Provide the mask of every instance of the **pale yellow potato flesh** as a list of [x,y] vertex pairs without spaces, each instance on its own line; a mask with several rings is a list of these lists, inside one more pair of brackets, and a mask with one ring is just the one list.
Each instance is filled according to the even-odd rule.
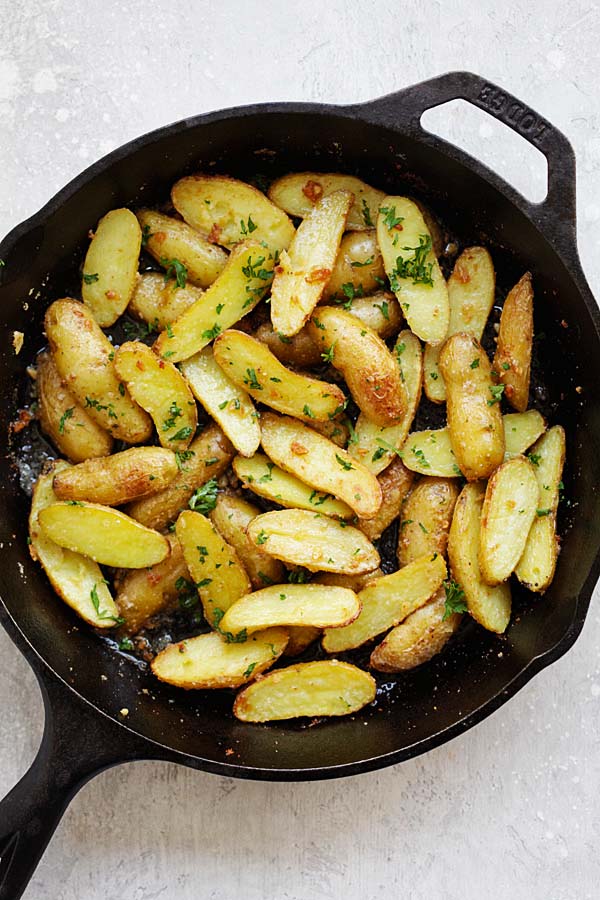
[[285,656],[294,657],[299,655],[322,634],[321,629],[307,626],[299,626],[295,627],[288,627],[289,639],[283,654]]
[[441,651],[462,621],[462,615],[454,613],[445,618],[445,592],[443,588],[428,603],[416,610],[401,623],[390,631],[384,640],[373,651],[370,658],[370,667],[379,671],[390,673],[409,670],[427,662]]
[[195,491],[214,478],[218,478],[227,470],[235,452],[230,442],[217,425],[211,424],[204,429],[201,434],[192,441],[180,463],[180,471],[177,476],[164,490],[152,495],[133,502],[127,508],[128,514],[146,526],[160,530],[166,528],[188,504]]
[[295,336],[288,337],[275,331],[270,322],[264,322],[256,330],[254,337],[267,346],[280,362],[302,368],[322,365],[321,351],[313,341],[306,326],[299,331]]
[[398,547],[398,562],[402,567],[424,555],[437,553],[443,556],[446,552],[449,531],[455,504],[459,494],[459,487],[454,479],[426,476],[419,481],[408,496],[403,506],[399,528]]
[[[357,297],[353,300],[349,311],[365,325],[377,333],[380,338],[387,339],[398,334],[403,322],[403,318],[398,301],[393,294],[387,291],[381,290],[368,296],[362,297]],[[314,314],[320,312],[318,307]]]
[[346,398],[340,388],[333,384],[294,372],[284,366],[264,343],[243,332],[231,329],[218,336],[214,344],[214,358],[227,377],[256,400],[282,413],[290,415],[307,422],[312,420],[329,421],[342,408]]
[[39,408],[39,420],[42,431],[49,437],[60,453],[75,463],[80,463],[87,459],[109,456],[114,442],[111,435],[91,418],[63,382],[49,351],[38,354],[36,369],[36,383]]
[[374,518],[366,520],[358,519],[358,526],[372,542],[377,540],[399,515],[405,498],[412,485],[414,475],[403,464],[398,457],[377,477],[381,487],[383,500],[380,509]]
[[[495,270],[489,253],[485,248],[476,246],[465,249],[458,258],[447,284],[450,313],[448,332],[448,337],[459,332],[465,332],[480,340],[494,302],[495,294]],[[441,345],[427,344],[424,351],[424,386],[427,397],[434,402],[443,403],[446,399],[446,387],[438,367]]]
[[542,436],[546,428],[546,422],[543,416],[537,410],[531,409],[521,413],[511,413],[503,416],[503,423],[505,435],[505,460],[524,453],[529,448]]
[[324,299],[335,297],[343,301],[348,300],[347,293],[362,296],[376,292],[385,277],[383,261],[379,248],[375,229],[360,232],[349,232],[342,238],[331,276],[325,287],[323,294]]
[[321,493],[290,473],[276,466],[266,455],[258,453],[248,459],[235,457],[232,464],[235,473],[240,479],[244,486],[258,495],[287,508],[308,510],[343,519],[351,519],[354,515],[353,510],[344,502],[327,493]]
[[445,560],[439,555],[434,557],[428,555],[413,562],[392,574],[383,576],[362,589],[358,595],[362,608],[360,615],[350,625],[340,628],[325,630],[322,642],[323,649],[332,654],[356,648],[396,625],[429,600],[440,587],[447,573]]
[[504,385],[504,395],[512,407],[520,412],[524,412],[528,405],[533,337],[533,292],[531,275],[528,271],[507,295],[502,311],[493,366],[499,382]]
[[440,370],[446,384],[448,429],[451,443],[459,468],[468,481],[473,481],[489,477],[504,459],[505,443],[500,401],[496,393],[490,365],[487,355],[477,340],[468,334],[460,332],[447,339],[440,355]]
[[341,372],[353,398],[361,411],[372,423],[384,427],[397,424],[405,414],[408,403],[407,392],[397,361],[379,336],[350,312],[336,307],[322,306],[313,314],[309,327],[309,332],[313,340],[337,370]]
[[254,543],[276,558],[288,563],[303,566],[312,571],[327,571],[357,574],[371,571],[379,566],[380,560],[378,552],[361,531],[324,515],[303,510],[295,509],[264,513],[252,521],[248,527],[248,535]]
[[189,386],[179,370],[171,363],[158,357],[148,346],[140,342],[126,342],[120,346],[116,352],[114,362],[116,372],[125,384],[130,394],[139,405],[149,413],[155,425],[159,441],[163,447],[176,451],[185,451],[193,439],[198,424],[196,403]]
[[260,191],[250,185],[236,179],[225,176],[192,175],[178,180],[171,190],[172,204],[190,226],[207,236],[211,242],[233,249],[235,245],[249,237],[259,242],[264,241],[274,250],[281,250],[288,247],[294,235],[294,227],[289,217]]
[[234,704],[234,715],[240,720],[250,722],[261,722],[294,718],[304,716],[341,716],[356,712],[375,699],[376,683],[368,673],[350,664],[335,660],[296,664],[273,672],[258,679],[238,694]]
[[337,418],[325,422],[311,421],[310,426],[312,429],[327,438],[339,447],[346,448],[349,437],[349,431],[348,424],[350,420],[346,418],[343,421]]
[[174,533],[166,535],[170,548],[170,554],[164,561],[146,569],[130,571],[118,582],[116,600],[121,617],[125,620],[119,632],[127,635],[134,635],[143,627],[147,627],[153,617],[174,607],[182,597],[196,594],[196,589],[184,559],[182,549]]
[[135,216],[129,209],[117,209],[109,212],[99,221],[86,254],[83,270],[82,285],[82,299],[99,325],[104,329],[113,324],[125,310],[132,296],[137,278],[138,261],[141,243],[141,229]]
[[261,437],[258,413],[249,394],[232,381],[214,358],[213,348],[208,346],[190,358],[181,362],[179,367],[197,400],[222,429],[238,452],[247,457],[253,456],[259,446]]
[[406,410],[400,422],[394,426],[382,427],[374,424],[363,414],[359,415],[355,428],[355,439],[348,446],[348,453],[376,475],[383,471],[401,452],[414,418],[421,396],[423,367],[421,345],[417,337],[406,329],[399,334],[394,351],[402,376],[407,398]]
[[357,595],[349,589],[315,584],[279,584],[264,588],[242,597],[231,606],[223,618],[221,628],[236,634],[244,629],[249,633],[273,626],[308,626],[320,628],[344,626],[355,620],[360,612],[361,606]]
[[103,505],[78,501],[55,502],[39,512],[38,521],[45,535],[60,546],[88,557],[101,564],[115,567],[138,569],[154,565],[165,559],[170,553],[169,543],[163,535],[142,525],[122,512]]
[[45,313],[44,327],[52,352],[54,361],[61,378],[92,419],[114,437],[129,443],[141,443],[149,440],[152,433],[152,420],[133,400],[117,376],[114,365],[115,350],[87,308],[81,303],[68,299],[60,299],[51,304]]
[[[86,622],[97,628],[109,628],[118,623],[119,610],[112,597],[98,564],[88,557],[60,546],[48,537],[41,527],[38,518],[43,510],[55,504],[57,499],[52,488],[53,477],[69,469],[69,464],[61,460],[55,462],[50,470],[38,478],[34,488],[29,519],[30,555],[41,564],[56,594]],[[93,598],[98,598],[97,610]]]
[[256,516],[261,514],[261,509],[234,494],[218,493],[215,509],[210,514],[210,519],[224,539],[234,548],[243,564],[255,590],[273,584],[278,584],[286,581],[286,570],[282,563],[270,556],[248,538],[247,531],[248,525]]
[[262,445],[269,457],[281,468],[295,475],[302,481],[319,491],[331,494],[346,503],[361,518],[372,518],[377,514],[382,502],[381,488],[375,476],[363,465],[331,441],[294,419],[268,413],[261,416]]
[[288,337],[298,333],[307,321],[322,295],[324,288],[332,273],[353,195],[346,191],[338,191],[321,199],[299,227],[287,251],[282,251],[275,273],[271,294],[271,318],[274,329]]
[[207,622],[217,631],[222,616],[232,604],[251,591],[251,582],[235,549],[227,543],[208,518],[197,512],[186,510],[179,515],[176,524],[176,534],[182,548],[185,560],[200,597]]
[[194,285],[200,288],[206,288],[212,284],[223,270],[227,261],[227,253],[219,247],[209,241],[186,223],[152,210],[145,209],[139,211],[137,215],[140,225],[145,231],[145,249],[167,270],[172,258],[177,260],[187,269],[187,279]]
[[346,225],[349,231],[363,231],[374,228],[377,218],[378,211],[385,194],[355,177],[339,173],[325,173],[303,172],[286,175],[273,182],[268,191],[269,198],[291,216],[303,218],[307,217],[322,198],[338,191],[352,192],[353,200]]
[[57,474],[54,480],[54,491],[59,500],[80,500],[110,506],[118,506],[163,489],[176,477],[178,470],[175,454],[169,450],[157,447],[134,447],[103,458],[90,459]]
[[556,531],[556,512],[560,497],[561,481],[566,449],[564,429],[560,426],[554,426],[547,431],[531,449],[530,459],[535,460],[534,469],[539,489],[539,512],[532,524],[523,553],[517,565],[515,572],[520,582],[533,592],[543,592],[549,587],[554,575],[560,546]]
[[378,568],[368,573],[354,575],[330,572],[319,572],[313,579],[311,583],[316,583],[348,588],[358,594],[364,587],[383,576],[382,570]]
[[[431,236],[419,207],[409,198],[398,196],[386,196],[381,203],[377,223],[377,237],[387,276],[410,328],[422,341],[437,344],[446,338],[449,322],[449,303],[447,286],[433,249]],[[422,273],[415,271],[419,266],[410,262],[419,255],[423,257]],[[389,223],[401,218],[400,223],[391,227]],[[405,266],[410,271],[405,274]]]
[[206,347],[218,334],[234,325],[251,311],[270,288],[274,263],[274,254],[254,241],[248,241],[233,248],[223,271],[198,300],[170,324],[169,329],[162,332],[155,343],[154,348],[158,355],[174,363],[187,359]]
[[162,331],[198,300],[203,296],[203,290],[187,282],[185,288],[178,287],[176,281],[169,279],[165,285],[165,278],[161,273],[150,272],[140,275],[132,297],[127,308],[128,314],[147,323],[153,330]]
[[270,628],[253,635],[241,643],[229,643],[219,634],[213,632],[196,636],[168,646],[155,657],[151,665],[154,675],[160,680],[184,689],[234,688],[245,684],[267,669],[278,659],[286,645],[288,637],[286,629]]
[[508,582],[492,586],[486,584],[482,578],[479,566],[479,550],[481,526],[481,512],[485,494],[485,487],[478,482],[465,485],[456,503],[448,541],[448,552],[451,574],[464,592],[469,614],[481,625],[488,630],[501,634],[508,628],[511,611],[511,594]]

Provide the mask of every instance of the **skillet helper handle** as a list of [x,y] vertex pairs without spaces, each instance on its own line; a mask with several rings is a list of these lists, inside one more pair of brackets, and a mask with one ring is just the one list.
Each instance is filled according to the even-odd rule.
[[463,99],[483,110],[511,129],[543,153],[548,165],[548,189],[546,198],[540,203],[532,203],[521,197],[519,206],[549,235],[572,250],[576,237],[576,168],[574,151],[568,139],[548,121],[523,102],[501,88],[478,75],[463,70],[447,73],[366,104],[366,108],[371,107],[378,122],[394,127],[400,123],[411,133],[420,139],[432,139],[420,122],[422,115],[427,110],[456,99]]
[[59,681],[40,682],[45,708],[45,727],[40,749],[31,767],[6,797],[0,801],[0,900],[18,900],[25,890],[69,802],[88,780],[103,770],[120,762],[154,756],[141,739],[94,711],[65,688]]

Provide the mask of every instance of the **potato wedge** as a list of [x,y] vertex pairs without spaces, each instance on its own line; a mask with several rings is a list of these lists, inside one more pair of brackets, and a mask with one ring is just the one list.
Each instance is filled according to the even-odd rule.
[[455,479],[426,476],[419,481],[407,498],[402,509],[398,541],[398,560],[401,567],[424,555],[436,553],[445,556],[449,531],[455,504],[459,494],[459,487]]
[[448,541],[448,555],[452,576],[463,590],[469,612],[474,619],[485,628],[496,633],[503,633],[509,624],[511,609],[511,591],[507,582],[494,586],[487,585],[483,580],[479,567],[479,549],[481,525],[481,511],[484,500],[485,487],[477,482],[465,485],[456,503]]
[[537,479],[532,464],[524,457],[518,456],[502,464],[493,474],[488,482],[482,511],[479,553],[479,567],[485,583],[492,585],[506,581],[515,568],[524,550],[529,532],[536,515],[540,498]]
[[126,342],[120,346],[116,352],[114,361],[115,369],[136,402],[149,413],[154,422],[161,445],[174,451],[185,451],[195,435],[198,422],[196,402],[185,379],[173,364],[157,357],[148,346],[140,342]]
[[149,440],[152,433],[152,423],[150,417],[135,403],[118,378],[113,363],[115,351],[87,308],[81,303],[67,298],[53,302],[46,312],[44,326],[53,355],[54,362],[61,378],[92,419],[114,437],[129,443],[139,443]]
[[158,331],[162,331],[198,300],[203,296],[203,290],[191,284],[187,284],[182,288],[178,286],[176,281],[170,280],[165,284],[165,279],[162,274],[154,272],[147,272],[140,276],[127,309],[128,314],[147,323]]
[[250,396],[230,379],[214,359],[213,348],[209,346],[188,359],[181,362],[179,367],[186,379],[195,397],[214,420],[218,423],[237,450],[244,456],[251,457],[260,445],[260,428],[258,414]]
[[277,179],[269,188],[268,195],[271,200],[291,216],[303,218],[307,217],[321,199],[339,191],[352,192],[353,200],[348,216],[347,228],[352,231],[363,231],[374,227],[377,217],[379,207],[385,195],[354,176],[337,173],[325,173],[304,172],[290,174]]
[[500,388],[493,383],[490,364],[487,355],[477,340],[466,333],[458,333],[449,338],[442,349],[439,362],[440,370],[446,384],[448,429],[451,443],[460,470],[469,481],[486,478],[503,462],[505,443],[500,402]]
[[439,554],[436,558],[429,555],[416,560],[393,574],[383,576],[365,587],[358,594],[362,609],[357,619],[349,625],[341,628],[325,630],[322,643],[325,652],[336,653],[356,648],[396,625],[417,609],[426,603],[440,587],[447,573],[445,561]]
[[286,336],[293,336],[303,327],[317,304],[331,275],[339,248],[349,209],[352,203],[352,194],[346,191],[339,191],[329,195],[320,200],[308,216],[300,225],[287,251],[282,251],[272,285],[271,300],[271,317],[274,329]]
[[113,324],[125,310],[132,296],[137,278],[138,261],[141,243],[141,229],[135,216],[129,209],[116,209],[107,213],[99,222],[86,254],[83,270],[82,283],[82,299],[99,325],[104,329]]
[[154,674],[160,680],[184,689],[234,688],[243,685],[267,669],[278,659],[286,645],[288,636],[286,630],[281,628],[271,628],[251,636],[242,643],[229,643],[218,633],[203,634],[170,645],[158,654],[152,662],[151,667]]
[[233,469],[244,485],[258,495],[287,508],[308,510],[343,519],[351,519],[354,514],[353,510],[344,502],[327,493],[320,493],[292,474],[278,467],[263,454],[258,453],[249,459],[237,457],[233,461]]
[[537,410],[531,409],[521,413],[511,413],[503,416],[503,423],[505,435],[505,460],[524,453],[527,449],[531,447],[545,431],[547,425],[544,418]]
[[231,328],[219,336],[214,343],[214,358],[229,379],[246,391],[256,400],[278,411],[308,422],[312,420],[329,421],[343,407],[346,397],[337,385],[295,373],[283,366],[267,346],[249,335]]
[[519,412],[524,412],[528,405],[533,335],[533,290],[531,280],[531,273],[527,272],[507,295],[502,311],[493,368],[500,383],[504,385],[504,395],[511,406]]
[[396,295],[410,328],[421,340],[431,343],[438,343],[444,340],[447,334],[449,322],[449,303],[446,283],[432,248],[432,239],[420,209],[411,199],[399,196],[386,196],[380,205],[377,223],[377,236],[390,286]]
[[387,427],[381,427],[373,423],[363,414],[359,415],[356,425],[354,439],[348,446],[348,451],[351,456],[359,461],[374,474],[382,472],[401,451],[412,424],[421,397],[422,377],[422,354],[420,342],[410,331],[406,330],[399,334],[394,350],[406,389],[407,403],[405,412],[399,424]]
[[[490,255],[484,247],[471,247],[464,250],[457,260],[447,284],[450,312],[448,336],[461,332],[466,332],[480,341],[495,298],[495,272]],[[446,401],[446,390],[444,381],[439,370],[439,355],[441,351],[441,345],[427,344],[424,353],[424,386],[427,397],[434,402],[441,403]]]
[[191,306],[171,324],[169,330],[162,331],[153,347],[161,357],[174,363],[187,359],[201,350],[224,330],[232,326],[251,311],[270,288],[274,263],[274,255],[254,241],[248,241],[233,248],[223,271],[197,302]]
[[311,421],[310,426],[312,429],[328,439],[339,447],[346,448],[349,438],[349,429],[348,424],[350,421],[347,417],[342,421],[337,418],[325,422]]
[[193,175],[181,179],[172,187],[171,198],[174,206],[188,224],[208,237],[210,241],[230,249],[251,235],[255,241],[267,243],[274,251],[288,248],[294,234],[294,227],[289,218],[259,190],[241,181],[221,175]]
[[78,501],[55,502],[39,512],[38,521],[45,535],[60,546],[88,557],[101,564],[116,567],[137,569],[155,565],[166,558],[170,551],[169,543],[164,536],[142,525],[122,512],[103,505]]
[[176,534],[182,548],[185,560],[199,594],[207,621],[215,630],[219,630],[219,624],[228,608],[240,598],[251,592],[251,583],[242,563],[235,550],[222,537],[207,517],[191,510],[185,510],[179,516],[176,523]]
[[30,555],[41,564],[56,594],[83,619],[92,626],[99,628],[110,628],[119,623],[119,610],[109,591],[102,572],[97,563],[87,557],[60,546],[50,539],[40,526],[38,519],[41,512],[57,502],[52,486],[54,477],[69,469],[69,464],[61,460],[55,462],[47,473],[40,476],[35,484],[29,520]]
[[349,624],[358,617],[361,607],[357,595],[349,589],[315,584],[281,584],[264,588],[242,597],[229,608],[222,620],[222,630],[237,633],[245,629],[248,633],[255,632],[270,626],[308,626],[320,628],[328,627],[333,628]]
[[295,475],[302,481],[320,491],[331,494],[343,501],[358,515],[364,518],[373,518],[380,508],[382,500],[381,488],[375,476],[346,452],[327,439],[294,419],[267,413],[261,417],[262,444],[269,457],[281,468]]
[[538,510],[527,539],[524,551],[517,565],[515,572],[520,582],[532,591],[543,592],[547,589],[553,578],[559,551],[559,543],[556,533],[556,513],[560,495],[562,472],[565,459],[565,432],[561,426],[554,426],[539,439],[532,449],[529,458],[533,465],[538,483],[540,497]]
[[275,331],[270,322],[265,322],[258,327],[254,335],[256,339],[267,346],[280,362],[299,367],[310,367],[322,364],[321,352],[310,336],[306,326],[292,337],[288,337]]
[[231,444],[218,426],[209,424],[192,442],[189,447],[180,457],[180,471],[176,478],[163,490],[153,495],[133,502],[127,508],[128,514],[146,526],[161,530],[176,518],[179,512],[187,508],[191,497],[208,482],[221,476],[228,467],[235,452]]
[[383,498],[381,507],[375,517],[369,520],[359,519],[357,525],[371,541],[377,540],[399,515],[404,500],[413,482],[413,473],[408,470],[399,458],[391,463],[378,478],[382,491]]
[[333,366],[341,372],[355,401],[364,415],[374,424],[385,427],[396,424],[402,419],[408,404],[407,393],[398,364],[381,338],[350,312],[330,306],[322,306],[313,314],[309,327],[309,334]]
[[288,627],[289,639],[283,654],[284,656],[293,657],[297,656],[304,652],[321,634],[321,629],[307,626]]
[[325,287],[323,294],[324,299],[332,298],[347,299],[346,292],[350,290],[353,295],[363,296],[376,292],[385,277],[383,261],[379,248],[375,229],[360,232],[350,232],[342,238],[331,276]]
[[146,569],[128,571],[118,584],[116,600],[123,623],[119,633],[129,636],[135,634],[145,627],[153,617],[174,607],[180,602],[197,601],[197,593],[194,583],[191,579],[179,542],[174,534],[166,535],[170,548],[170,554],[164,561]]
[[84,501],[109,506],[117,506],[165,488],[176,476],[178,472],[176,457],[171,451],[156,447],[134,447],[105,458],[88,460],[61,472],[55,476],[53,486],[56,497],[60,500]]
[[281,562],[270,556],[248,538],[247,531],[248,525],[257,515],[261,514],[261,510],[244,499],[232,494],[220,493],[217,498],[216,506],[210,514],[211,521],[227,542],[234,548],[243,564],[255,590],[269,585],[283,583],[286,579],[286,571]]
[[42,431],[49,437],[60,453],[76,463],[82,462],[87,459],[108,456],[112,450],[113,440],[110,434],[102,428],[91,418],[64,384],[49,351],[38,354],[36,383],[39,406],[39,420]]
[[[398,334],[403,321],[403,317],[397,300],[394,295],[387,291],[380,291],[365,297],[354,297],[349,311],[365,325],[377,333],[381,338],[386,339]],[[316,315],[319,309],[315,311]]]
[[[169,272],[173,260],[178,261],[185,269],[186,279],[199,288],[207,288],[212,284],[223,270],[227,262],[227,253],[210,242],[186,223],[152,210],[144,209],[137,213],[138,220],[144,232],[146,250]],[[180,283],[182,279],[173,278],[174,286],[185,291],[185,286]]]
[[370,658],[370,667],[383,672],[398,672],[412,669],[427,662],[441,651],[462,621],[462,615],[454,613],[445,618],[445,592],[442,588],[433,599],[407,617],[402,623],[395,627],[373,651]]
[[353,665],[335,660],[296,664],[273,672],[258,679],[238,694],[234,704],[234,715],[240,720],[250,722],[260,722],[289,719],[304,716],[341,716],[356,712],[375,699],[377,685],[369,674]]
[[362,574],[354,575],[330,572],[319,572],[313,579],[311,583],[315,583],[340,587],[344,587],[358,593],[365,587],[372,582],[383,576],[382,570],[378,568],[370,572]]
[[255,518],[248,527],[248,536],[254,543],[276,558],[288,563],[303,566],[312,571],[327,571],[359,574],[373,570],[379,565],[380,559],[376,549],[359,530],[321,514],[295,509],[265,513]]

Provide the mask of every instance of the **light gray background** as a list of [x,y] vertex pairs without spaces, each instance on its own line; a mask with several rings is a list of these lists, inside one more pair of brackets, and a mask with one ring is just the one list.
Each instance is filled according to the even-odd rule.
[[[85,788],[71,805],[25,896],[30,900],[170,900],[291,898],[409,898],[582,900],[599,896],[600,682],[600,619],[596,602],[575,648],[479,727],[427,756],[382,772],[336,782],[298,785],[239,782],[156,763],[130,765],[103,774]],[[600,128],[600,11],[592,0],[510,0],[504,3],[434,0],[261,2],[257,0],[117,2],[113,0],[0,0],[0,234],[33,212],[78,171],[119,144],[161,124],[218,107],[279,99],[349,102],[365,100],[450,69],[468,68],[498,82],[550,119],[573,140],[579,163],[579,236],[581,256],[593,290],[600,294],[599,224]],[[10,789],[32,761],[42,730],[42,707],[33,676],[4,633],[0,631],[0,795]],[[516,185],[538,196],[544,175],[520,141],[514,148],[501,125],[472,116],[466,126],[454,113],[447,116],[449,133],[508,174]]]

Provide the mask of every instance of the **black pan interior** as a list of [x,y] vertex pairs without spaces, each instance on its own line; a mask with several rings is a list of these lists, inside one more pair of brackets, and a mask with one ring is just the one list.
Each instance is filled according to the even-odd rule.
[[[371,766],[387,753],[401,759],[440,741],[444,732],[462,721],[463,725],[486,704],[490,710],[500,703],[539,656],[549,653],[573,631],[579,597],[594,567],[600,529],[600,499],[595,492],[594,468],[600,451],[599,342],[594,322],[564,263],[537,228],[485,178],[432,146],[331,109],[322,111],[285,109],[207,117],[191,126],[184,123],[113,156],[112,164],[96,166],[96,173],[22,232],[7,256],[0,292],[3,327],[0,417],[2,438],[0,539],[3,549],[0,594],[24,635],[52,669],[98,709],[119,720],[119,709],[128,708],[127,726],[151,740],[188,755],[188,763],[240,775],[297,773]],[[354,716],[329,722],[299,722],[252,726],[235,721],[231,713],[231,696],[226,692],[182,692],[156,682],[143,666],[113,651],[53,595],[41,570],[29,560],[27,548],[28,498],[19,485],[28,475],[16,466],[8,427],[23,399],[24,370],[43,343],[41,320],[49,302],[74,291],[90,228],[109,208],[163,203],[175,178],[192,171],[224,172],[257,183],[288,171],[308,169],[354,173],[384,191],[412,193],[428,203],[460,247],[483,242],[491,251],[497,271],[499,299],[527,268],[533,273],[536,296],[536,355],[539,360],[533,401],[551,420],[565,425],[568,440],[565,497],[558,522],[564,541],[556,577],[545,597],[534,597],[515,587],[515,611],[508,633],[500,638],[467,623],[440,657],[410,674],[380,677],[376,703]],[[15,357],[11,342],[13,330],[25,332],[24,349]],[[35,439],[35,427],[22,433],[17,443],[28,445]]]

